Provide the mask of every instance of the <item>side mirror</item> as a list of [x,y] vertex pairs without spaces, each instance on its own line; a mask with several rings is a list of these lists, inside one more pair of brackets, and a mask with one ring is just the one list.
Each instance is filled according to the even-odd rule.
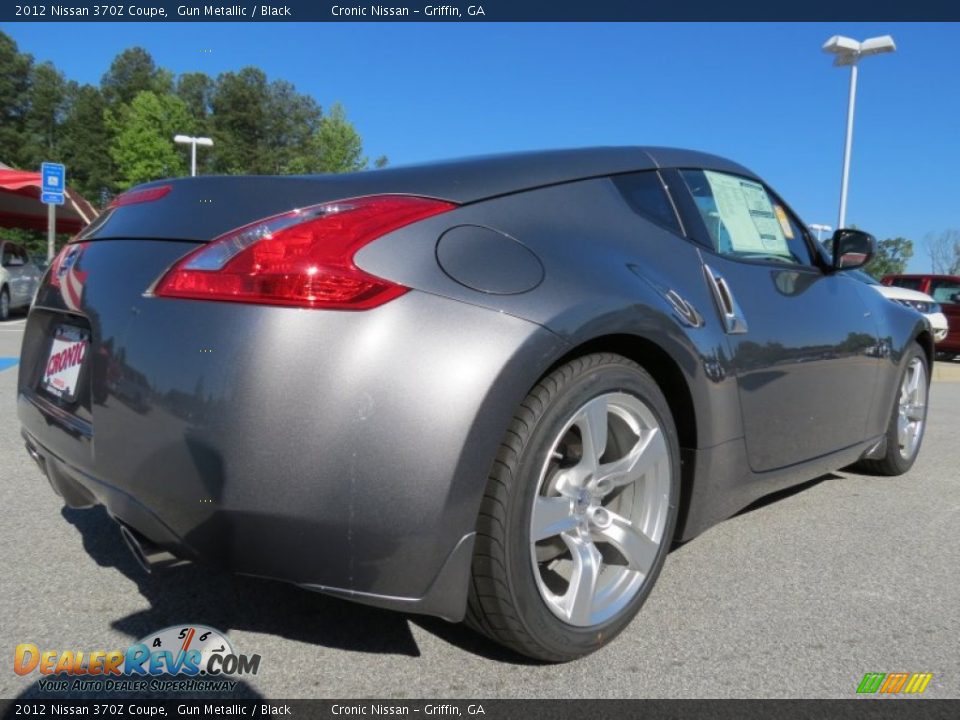
[[871,234],[855,229],[839,229],[834,234],[831,241],[832,249],[832,265],[834,270],[847,270],[861,267],[869,262],[873,257],[876,251],[876,240]]

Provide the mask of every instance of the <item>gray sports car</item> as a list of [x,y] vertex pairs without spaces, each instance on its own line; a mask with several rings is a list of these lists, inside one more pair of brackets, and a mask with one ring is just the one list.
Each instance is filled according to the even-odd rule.
[[900,474],[911,468],[923,437],[933,341],[926,318],[840,272],[870,260],[874,238],[855,230],[838,230],[828,258],[786,203],[750,170],[719,157],[677,149],[626,147],[527,153],[323,177],[211,177],[153,182],[126,193],[61,252],[46,274],[28,319],[20,364],[18,410],[28,451],[69,507],[104,505],[136,557],[148,568],[183,560],[200,561],[387,608],[465,621],[520,653],[555,662],[583,656],[615,638],[648,597],[672,542],[688,539],[766,494],[852,463],[875,474]]

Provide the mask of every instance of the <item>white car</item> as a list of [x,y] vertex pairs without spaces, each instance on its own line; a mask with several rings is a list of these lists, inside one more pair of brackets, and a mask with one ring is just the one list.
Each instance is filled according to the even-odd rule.
[[7,320],[12,309],[29,307],[37,290],[42,274],[41,270],[33,263],[22,246],[12,242],[0,240],[0,321]]
[[948,333],[948,322],[939,304],[930,296],[922,292],[901,287],[883,285],[865,272],[857,270],[848,271],[848,274],[869,285],[882,295],[893,301],[912,308],[924,314],[929,320],[934,333],[934,342],[939,342],[945,339]]

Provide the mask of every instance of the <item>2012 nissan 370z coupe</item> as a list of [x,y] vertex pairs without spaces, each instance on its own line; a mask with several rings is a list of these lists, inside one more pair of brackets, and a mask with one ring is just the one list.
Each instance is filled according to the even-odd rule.
[[858,230],[837,231],[829,258],[788,206],[752,172],[726,159],[685,150],[629,147],[527,153],[324,177],[211,177],[153,182],[125,193],[59,254],[45,277],[26,323],[17,408],[28,450],[69,507],[104,505],[145,567],[177,559],[203,562],[370,604],[466,622],[519,653],[554,662],[580,657],[604,645],[625,628],[650,593],[672,542],[690,538],[766,494],[852,463],[873,473],[895,475],[912,467],[923,436],[933,342],[925,316],[888,300],[844,271],[869,261],[875,241]]

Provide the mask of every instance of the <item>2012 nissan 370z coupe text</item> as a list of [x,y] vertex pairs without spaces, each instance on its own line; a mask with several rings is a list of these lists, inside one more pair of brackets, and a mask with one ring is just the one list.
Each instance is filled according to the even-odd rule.
[[722,158],[684,150],[629,147],[527,153],[324,177],[210,177],[154,182],[125,193],[60,253],[45,276],[27,321],[18,386],[18,410],[28,451],[70,507],[104,505],[140,562],[149,568],[178,559],[208,563],[387,608],[460,620],[521,653],[553,662],[581,657],[617,637],[649,595],[672,542],[690,538],[766,494],[851,463],[876,474],[900,474],[911,468],[923,437],[933,343],[925,316],[885,298],[845,272],[870,260],[874,238],[857,230],[837,231],[829,258],[782,199],[749,170]]

